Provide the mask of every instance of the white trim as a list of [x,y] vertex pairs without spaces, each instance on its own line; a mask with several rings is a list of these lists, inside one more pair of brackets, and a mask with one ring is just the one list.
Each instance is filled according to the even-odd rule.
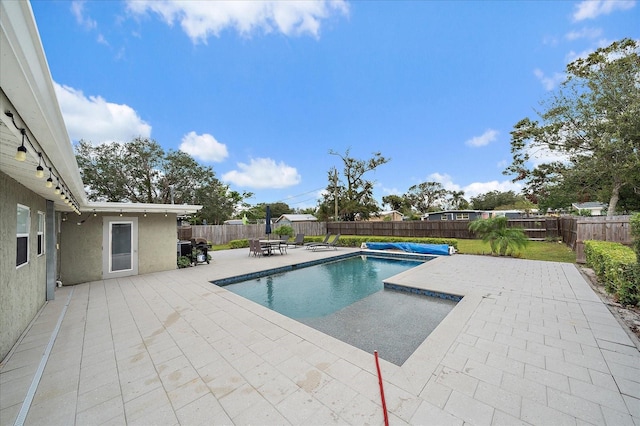
[[[103,219],[103,279],[114,278],[136,275],[138,274],[138,217],[113,217],[105,216]],[[111,254],[112,248],[112,229],[114,224],[131,224],[131,248],[130,246],[131,264],[129,269],[113,270],[113,259]]]
[[44,255],[46,252],[46,216],[45,212],[37,211],[38,221],[38,227],[36,235],[36,241],[38,244],[38,239],[42,238],[41,239],[39,247],[42,249],[39,253],[37,245],[36,253],[38,257]]
[[31,222],[30,207],[17,203],[17,210],[23,209],[27,211],[27,221],[26,225],[27,233],[19,232],[18,225],[18,221],[20,216],[17,213],[16,224],[16,251],[17,249],[17,239],[27,237],[26,251],[26,260],[24,263],[16,264],[16,268],[19,268],[25,265],[29,264],[30,258],[30,234]]

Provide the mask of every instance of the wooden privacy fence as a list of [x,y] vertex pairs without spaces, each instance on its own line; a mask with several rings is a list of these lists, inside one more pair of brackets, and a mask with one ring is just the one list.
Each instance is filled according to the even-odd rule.
[[[332,234],[350,235],[404,237],[421,237],[471,239],[476,237],[468,229],[469,221],[363,221],[361,222],[307,222],[295,223],[291,224],[295,234],[302,233],[308,236],[325,235],[328,231]],[[182,227],[178,227],[178,240],[189,240],[193,238],[204,238],[215,245],[224,244],[234,240],[265,237],[265,224],[253,225],[198,225]],[[523,228],[529,240],[543,240],[547,238],[555,238],[559,237],[558,219],[553,217],[549,218],[509,219],[509,226]],[[274,224],[272,231],[276,230],[278,226]]]
[[581,264],[586,262],[584,251],[584,241],[589,240],[607,241],[630,245],[632,242],[630,230],[630,215],[616,216],[609,217],[605,216],[587,217],[564,216],[559,219],[560,229],[560,233],[563,241],[576,252],[576,261]]
[[[265,229],[265,224],[250,224],[246,225],[198,225],[178,227],[178,240],[189,240],[192,238],[203,238],[215,245],[225,244],[232,240],[236,240],[254,238],[266,238]],[[303,233],[306,235],[324,235],[327,231],[325,222],[305,222],[303,223],[294,223],[290,225],[294,230],[294,236],[298,233]],[[272,234],[276,230],[279,225],[272,225]]]
[[[631,244],[630,223],[630,216],[593,217],[564,216],[559,218],[555,217],[545,217],[514,219],[509,219],[508,226],[522,228],[530,241],[559,238],[576,252],[577,262],[584,263],[584,240],[599,240]],[[324,235],[328,232],[335,234],[348,235],[406,237],[423,237],[469,239],[476,237],[468,230],[469,221],[387,221],[339,222],[304,222],[291,224],[295,234],[302,233],[308,236]],[[178,240],[188,240],[195,238],[204,238],[216,245],[225,244],[232,240],[265,237],[265,224],[255,225],[199,225],[178,227]],[[276,230],[279,225],[272,225],[272,231]]]
[[[476,238],[468,229],[469,221],[396,221],[348,222],[333,222],[327,223],[327,231],[333,234],[350,235],[365,235],[407,237],[424,237],[469,239]],[[548,238],[555,238],[559,237],[557,218],[540,217],[542,218],[509,219],[508,227],[522,227],[529,240],[544,240]]]

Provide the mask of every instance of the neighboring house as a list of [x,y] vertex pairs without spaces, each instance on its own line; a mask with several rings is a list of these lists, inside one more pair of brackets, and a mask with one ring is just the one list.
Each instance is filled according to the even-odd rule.
[[573,203],[572,208],[579,212],[585,210],[590,211],[592,216],[599,216],[603,215],[607,208],[607,205],[599,202],[587,202],[583,203]]
[[396,210],[392,210],[390,211],[386,211],[378,212],[377,215],[371,215],[369,221],[400,221],[404,220],[404,214]]
[[318,220],[316,217],[310,214],[283,214],[275,220],[274,224],[283,225],[287,225],[291,226],[292,223],[307,222],[317,222]]
[[4,358],[46,301],[55,299],[56,284],[65,285],[172,269],[176,268],[177,216],[195,213],[202,206],[116,203],[93,203],[88,201],[72,147],[59,107],[50,73],[30,4],[23,1],[0,1],[0,278],[0,360]]
[[450,210],[446,211],[432,212],[423,215],[421,220],[437,221],[438,220],[461,220],[472,221],[479,218],[487,219],[493,217],[506,217],[509,219],[517,219],[527,217],[525,212],[518,210],[493,210],[489,211],[473,210]]
[[[492,217],[506,217],[509,219],[518,219],[527,217],[527,213],[521,210],[495,210],[486,212]],[[536,215],[538,210],[534,209],[530,211],[529,216]]]
[[435,221],[446,220],[452,220],[450,221],[459,220],[470,221],[474,220],[478,218],[485,218],[489,217],[488,213],[483,211],[475,210],[450,210],[446,211],[433,212],[427,213],[422,216],[421,220]]

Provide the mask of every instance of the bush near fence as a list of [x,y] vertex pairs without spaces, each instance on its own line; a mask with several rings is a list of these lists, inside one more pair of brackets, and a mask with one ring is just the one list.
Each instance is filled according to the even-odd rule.
[[633,250],[628,247],[618,243],[588,240],[584,242],[584,248],[587,265],[593,269],[599,279],[605,286],[607,292],[615,295],[619,303],[626,305],[637,305],[640,301],[640,275],[636,256]]
[[[346,247],[360,247],[365,242],[397,242],[431,244],[446,244],[457,249],[458,242],[454,239],[438,238],[412,238],[390,237],[368,236],[341,236],[338,242],[337,246]],[[244,248],[248,247],[248,239],[243,239],[241,240],[234,240],[229,242],[230,248]],[[305,243],[312,242],[320,242],[325,238],[320,236],[305,236],[304,241]]]

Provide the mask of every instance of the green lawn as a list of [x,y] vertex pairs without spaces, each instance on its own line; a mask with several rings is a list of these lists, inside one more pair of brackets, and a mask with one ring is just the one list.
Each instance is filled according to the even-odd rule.
[[[519,251],[515,257],[524,259],[561,262],[576,263],[576,254],[562,242],[547,242],[529,241],[527,247]],[[462,254],[478,254],[491,255],[491,251],[488,243],[484,243],[480,240],[458,239],[458,252]],[[211,247],[213,251],[230,249],[230,245],[219,245]]]
[[[574,263],[576,262],[576,255],[570,248],[563,243],[555,242],[549,242],[529,241],[527,245],[524,249],[520,249],[516,256],[520,258],[533,260],[552,261]],[[491,251],[488,243],[484,243],[480,240],[458,239],[458,252],[462,254],[481,254],[490,255]]]

